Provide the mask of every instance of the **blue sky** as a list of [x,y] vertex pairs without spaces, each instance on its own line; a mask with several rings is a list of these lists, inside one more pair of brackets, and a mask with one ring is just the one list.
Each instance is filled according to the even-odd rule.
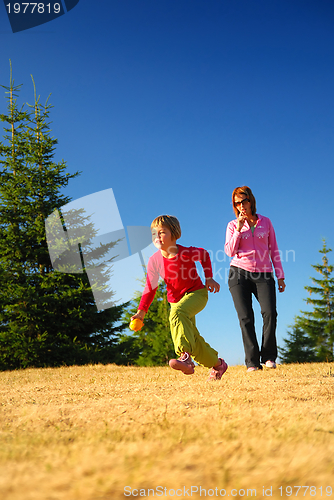
[[[226,225],[234,216],[231,204],[231,192],[237,185],[250,185],[256,198],[258,212],[271,218],[282,254],[287,286],[286,291],[278,296],[278,342],[280,346],[295,315],[307,307],[303,299],[308,296],[304,288],[317,273],[310,267],[321,260],[322,237],[333,247],[332,196],[334,145],[334,5],[332,0],[120,0],[80,0],[77,6],[58,19],[35,28],[12,34],[4,5],[0,5],[0,84],[8,85],[10,58],[16,84],[23,84],[20,101],[33,101],[32,73],[42,102],[52,93],[52,134],[59,139],[55,160],[65,159],[70,173],[79,170],[83,173],[69,184],[65,194],[74,199],[108,188],[113,189],[124,225],[149,225],[158,214],[167,213],[178,216],[182,227],[181,245],[201,246],[211,251],[216,278],[221,284],[221,293],[210,296],[209,305],[198,316],[198,325],[202,334],[230,364],[244,363],[244,355],[237,318],[225,279],[230,260],[223,255]],[[258,337],[261,333],[261,320],[256,303]],[[5,112],[6,100],[0,96],[0,113]]]

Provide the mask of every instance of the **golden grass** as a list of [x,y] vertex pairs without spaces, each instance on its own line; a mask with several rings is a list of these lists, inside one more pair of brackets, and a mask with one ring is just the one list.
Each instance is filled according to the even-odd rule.
[[[230,498],[251,498],[251,488],[259,499],[263,497],[263,486],[275,498],[286,498],[286,486],[315,486],[317,490],[293,490],[292,498],[334,498],[334,403],[333,398],[334,364],[310,364],[306,365],[281,365],[275,370],[247,373],[245,367],[230,367],[221,381],[207,382],[207,369],[197,367],[194,376],[186,376],[167,367],[155,368],[123,367],[108,365],[38,369],[0,373],[1,404],[0,409],[0,500],[109,500],[129,498],[123,494],[130,492],[142,499],[150,487],[149,498],[221,498],[218,490],[225,489]],[[327,485],[333,488],[332,497],[326,494]],[[167,490],[156,490],[158,485]]]

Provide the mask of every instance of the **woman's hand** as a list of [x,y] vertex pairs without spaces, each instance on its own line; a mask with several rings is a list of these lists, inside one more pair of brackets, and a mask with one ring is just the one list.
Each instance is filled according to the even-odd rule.
[[247,215],[243,207],[239,213],[237,220],[237,228],[236,228],[238,232],[240,232],[247,218]]
[[212,278],[206,278],[205,283],[206,288],[211,292],[213,292],[215,293],[220,291],[220,285]]
[[286,287],[284,279],[278,279],[278,286],[279,292],[284,292],[284,291]]

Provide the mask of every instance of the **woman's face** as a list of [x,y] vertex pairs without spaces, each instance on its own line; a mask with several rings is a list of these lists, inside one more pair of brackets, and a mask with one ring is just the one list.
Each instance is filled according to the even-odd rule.
[[244,213],[248,216],[252,215],[251,208],[251,204],[249,198],[244,194],[239,194],[241,195],[236,194],[234,200],[234,204],[239,212],[240,213]]

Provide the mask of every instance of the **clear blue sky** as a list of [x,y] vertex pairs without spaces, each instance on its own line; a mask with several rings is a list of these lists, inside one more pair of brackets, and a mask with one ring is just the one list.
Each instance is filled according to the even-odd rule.
[[[202,246],[212,252],[216,278],[221,284],[221,293],[211,296],[208,306],[198,317],[198,324],[203,335],[230,364],[243,363],[244,355],[237,318],[225,279],[230,260],[223,255],[226,225],[233,217],[231,194],[234,187],[245,184],[251,187],[256,197],[258,212],[271,218],[283,256],[287,288],[278,298],[278,341],[280,345],[295,315],[306,306],[303,300],[307,295],[304,287],[316,273],[310,266],[319,262],[323,237],[334,250],[333,223],[334,95],[334,5],[332,0],[97,0],[80,0],[77,6],[60,18],[30,30],[12,34],[4,5],[0,4],[0,84],[7,85],[9,81],[9,58],[12,62],[15,83],[22,83],[21,101],[33,101],[32,73],[42,102],[51,92],[53,135],[59,139],[56,160],[65,159],[69,172],[82,171],[81,176],[70,183],[65,193],[74,199],[108,188],[113,188],[124,225],[148,225],[155,216],[166,212],[179,218],[183,231],[180,244]],[[6,100],[0,96],[0,113],[5,112]],[[257,329],[260,338],[261,319],[257,313]]]

